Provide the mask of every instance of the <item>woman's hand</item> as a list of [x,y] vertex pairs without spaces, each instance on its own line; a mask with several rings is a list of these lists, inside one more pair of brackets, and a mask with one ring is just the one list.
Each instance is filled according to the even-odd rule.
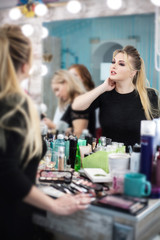
[[87,208],[89,205],[91,201],[91,197],[87,194],[78,194],[74,196],[69,194],[65,194],[65,195],[55,200],[55,205],[53,211],[54,214],[61,215],[69,215],[79,210],[83,210]]
[[110,91],[114,89],[116,85],[116,83],[112,80],[109,78],[108,78],[104,81],[103,85],[104,84],[106,91]]
[[101,84],[97,87],[90,91],[85,93],[85,94],[80,95],[74,99],[73,103],[72,104],[72,109],[75,110],[83,110],[87,109],[96,98],[100,95],[107,91],[110,91],[114,89],[116,85],[116,83],[112,80],[109,78],[107,79],[106,79],[104,83]]
[[49,129],[57,128],[56,127],[56,125],[48,118],[43,118],[43,122],[46,124]]

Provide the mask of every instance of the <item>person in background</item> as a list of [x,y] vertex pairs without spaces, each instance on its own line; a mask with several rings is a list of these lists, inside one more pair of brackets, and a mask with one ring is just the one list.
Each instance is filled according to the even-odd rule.
[[59,104],[56,108],[53,118],[53,120],[52,120],[49,118],[48,118],[46,114],[43,115],[41,119],[42,119],[43,123],[49,128],[47,129],[55,129],[57,128],[60,121],[68,106],[68,103],[66,102],[67,103],[62,106],[64,107],[60,107]]
[[126,146],[133,145],[140,142],[140,124],[141,120],[150,119],[156,118],[160,116],[159,107],[159,97],[156,90],[152,89],[147,86],[147,82],[145,74],[144,64],[143,60],[137,50],[132,46],[127,46],[122,49],[116,50],[113,54],[113,58],[110,70],[110,76],[104,83],[100,85],[96,88],[82,95],[77,97],[74,101],[72,105],[73,110],[79,110],[85,113],[97,108],[98,106],[100,109],[100,122],[102,129],[102,135],[112,139],[112,141],[123,142]]
[[1,234],[6,239],[18,239],[33,239],[34,233],[34,226],[32,223],[32,214],[36,207],[59,215],[66,215],[71,214],[79,210],[86,209],[90,201],[90,196],[81,194],[73,196],[67,194],[57,199],[54,199],[44,194],[36,187],[35,182],[38,164],[45,152],[46,147],[42,140],[40,132],[40,120],[34,104],[30,98],[20,86],[20,82],[27,77],[31,66],[32,52],[31,43],[27,37],[23,35],[20,27],[15,25],[6,25],[0,28],[0,67],[0,139],[0,188],[1,192],[0,197],[0,210],[1,216],[0,220]]
[[64,106],[68,105],[67,109],[66,110],[60,120],[64,121],[64,122],[68,123],[69,127],[69,129],[72,129],[72,131],[79,139],[79,137],[84,129],[88,128],[88,113],[86,114],[73,114],[71,107],[71,103],[73,102],[74,98],[81,94],[85,93],[85,89],[81,81],[67,70],[60,69],[60,70],[55,73],[52,80],[51,86],[53,91],[58,99],[58,105],[60,109],[64,109]]
[[[81,64],[73,64],[68,68],[69,72],[76,76],[77,77],[81,80],[87,92],[95,88],[95,85],[92,79],[92,77],[89,71],[85,65]],[[99,109],[97,109],[95,113],[94,109],[89,115],[89,124],[88,128],[90,129],[90,134],[91,132],[92,136],[97,137],[100,135],[101,135],[101,130],[99,122]]]
[[[95,86],[90,73],[86,67],[82,64],[72,64],[68,69],[68,71],[72,74],[82,82],[86,90],[87,91],[92,90]],[[44,118],[44,121],[48,128],[52,129],[56,128],[56,126],[62,117],[66,110],[68,106],[68,102],[66,101],[67,102],[63,102],[63,104],[59,104],[56,109],[54,116],[53,121],[48,118]],[[89,115],[89,119],[88,128],[93,136],[95,136],[95,111],[94,111],[90,114]]]

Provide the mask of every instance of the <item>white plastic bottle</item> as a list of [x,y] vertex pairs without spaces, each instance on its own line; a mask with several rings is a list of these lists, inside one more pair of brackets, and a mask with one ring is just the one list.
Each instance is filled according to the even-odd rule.
[[141,147],[138,145],[134,145],[133,148],[133,150],[131,154],[130,163],[130,168],[131,172],[138,172],[136,173],[140,172],[140,162],[141,154],[140,150],[141,152]]

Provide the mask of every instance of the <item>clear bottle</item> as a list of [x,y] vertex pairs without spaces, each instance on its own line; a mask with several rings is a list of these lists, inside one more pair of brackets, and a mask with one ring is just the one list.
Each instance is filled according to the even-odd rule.
[[133,150],[131,154],[130,163],[130,168],[131,172],[138,172],[136,173],[140,172],[140,163],[141,151],[141,147],[138,145],[134,145],[133,148]]
[[92,138],[92,152],[94,152],[96,148],[97,142],[97,138]]
[[101,144],[104,148],[106,146],[106,142],[107,140],[105,136],[101,136],[100,139]]
[[54,150],[53,148],[54,154],[54,160],[56,163],[55,168],[58,169],[58,148],[60,147],[64,147],[65,149],[65,144],[64,135],[62,134],[58,134],[57,138],[54,143]]
[[64,171],[65,165],[65,148],[63,146],[59,146],[61,147],[58,147],[58,170],[62,171],[63,169]]

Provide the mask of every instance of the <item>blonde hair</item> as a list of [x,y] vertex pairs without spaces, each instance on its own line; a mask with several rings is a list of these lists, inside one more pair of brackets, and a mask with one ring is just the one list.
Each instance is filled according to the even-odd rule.
[[[139,94],[140,98],[144,111],[147,120],[149,120],[155,118],[153,117],[159,115],[159,107],[158,105],[158,109],[154,109],[153,106],[152,106],[148,96],[147,90],[149,87],[149,83],[146,78],[144,62],[137,50],[137,49],[132,46],[127,46],[122,49],[120,49],[116,50],[113,54],[113,57],[117,55],[119,53],[123,53],[125,56],[130,69],[135,70],[136,70],[136,74],[134,76],[133,81],[132,81],[135,87],[135,88]],[[131,61],[129,62],[128,58],[129,56],[131,57]],[[154,89],[157,94],[158,97],[158,91]]]
[[59,71],[55,72],[55,73],[52,80],[52,84],[62,84],[67,83],[67,87],[66,90],[68,94],[68,99],[64,101],[63,99],[58,99],[58,103],[60,108],[62,109],[68,104],[72,103],[75,97],[86,92],[85,88],[83,84],[80,80],[80,79],[76,77],[67,70],[60,69]]
[[[24,166],[26,166],[31,159],[35,156],[40,156],[42,152],[42,142],[40,132],[40,123],[38,114],[34,105],[29,96],[22,89],[17,78],[17,73],[24,63],[31,63],[31,43],[27,37],[23,34],[20,27],[16,25],[5,25],[0,28],[0,67],[0,100],[6,100],[4,101],[9,107],[10,105],[10,110],[4,113],[4,114],[0,119],[0,129],[5,130],[12,131],[17,133],[23,137],[22,149],[20,157],[20,160],[25,162]],[[24,121],[23,126],[13,126],[9,125],[9,119],[15,116],[18,112]],[[27,104],[27,109],[24,109],[25,104]],[[6,146],[1,146],[5,150]],[[24,161],[24,155],[26,158]]]

